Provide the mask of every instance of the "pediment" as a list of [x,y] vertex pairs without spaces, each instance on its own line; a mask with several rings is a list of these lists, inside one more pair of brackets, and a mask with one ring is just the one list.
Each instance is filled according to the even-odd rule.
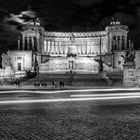
[[23,33],[28,34],[36,33],[34,32],[36,31],[29,29],[24,31],[23,32]]

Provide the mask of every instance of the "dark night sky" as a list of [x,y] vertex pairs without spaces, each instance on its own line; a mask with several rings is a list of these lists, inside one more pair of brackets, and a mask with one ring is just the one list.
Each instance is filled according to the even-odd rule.
[[37,0],[39,1],[31,0],[0,0],[0,46],[1,50],[5,50],[8,48],[12,49],[16,48],[17,37],[19,33],[18,26],[16,25],[20,25],[14,22],[7,22],[7,21],[10,17],[11,13],[17,15],[21,13],[23,11],[29,10],[30,9],[35,12],[37,17],[40,17],[41,23],[45,28],[46,30],[57,31],[90,31],[99,30],[100,26],[103,30],[110,21],[110,17],[115,17],[120,19],[122,23],[128,25],[130,30],[131,35],[135,42],[135,47],[139,49],[140,41],[140,0]]

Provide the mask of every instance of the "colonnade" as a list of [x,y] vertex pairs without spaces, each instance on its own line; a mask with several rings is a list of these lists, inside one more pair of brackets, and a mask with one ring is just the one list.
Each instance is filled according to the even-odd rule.
[[[44,43],[43,53],[46,54],[51,54],[51,55],[55,54],[62,55],[66,55],[71,44],[69,41],[53,41],[45,40]],[[100,49],[100,44],[99,40],[97,41],[90,42],[88,41],[81,42],[79,41],[80,42],[75,42],[76,50],[77,54],[82,55],[88,55],[99,54],[100,52],[99,53]],[[103,53],[107,52],[106,47],[107,49],[106,44],[106,42],[104,41],[101,46],[102,47],[101,51],[102,49],[102,53]]]
[[117,35],[119,36],[115,35],[113,36],[112,45],[112,50],[126,50],[127,48],[127,36],[125,35],[126,36],[122,35]]
[[38,40],[35,38],[37,37],[31,36],[27,37],[23,37],[18,40],[18,50],[30,50],[37,51],[38,49]]

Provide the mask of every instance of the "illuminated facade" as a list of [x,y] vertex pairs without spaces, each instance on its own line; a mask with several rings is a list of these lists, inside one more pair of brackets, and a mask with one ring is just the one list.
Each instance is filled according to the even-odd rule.
[[18,56],[22,52],[33,51],[32,56],[28,62],[21,62],[21,66],[25,67],[18,68],[19,63],[16,60],[14,63],[15,70],[19,69],[26,70],[25,64],[26,65],[32,64],[27,69],[31,70],[34,64],[35,59],[37,60],[39,67],[39,72],[42,73],[57,72],[61,73],[70,71],[80,73],[80,72],[91,73],[89,72],[97,73],[99,64],[94,58],[98,58],[101,53],[104,64],[106,69],[112,68],[123,69],[123,59],[120,55],[124,55],[125,50],[128,48],[128,41],[127,37],[128,31],[128,26],[124,25],[117,21],[112,21],[109,26],[106,27],[104,31],[86,32],[50,32],[45,30],[40,24],[41,23],[36,23],[30,22],[28,26],[23,27],[23,31],[22,31],[18,41],[18,51],[13,51],[12,56]]

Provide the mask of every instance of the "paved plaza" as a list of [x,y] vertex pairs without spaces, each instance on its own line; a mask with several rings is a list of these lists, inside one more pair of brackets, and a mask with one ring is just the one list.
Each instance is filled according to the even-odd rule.
[[[66,92],[60,94],[56,93],[49,94],[29,93],[15,93],[0,93],[0,102],[5,100],[9,100],[9,103],[4,104],[0,103],[0,140],[92,140],[111,140],[109,139],[118,140],[136,140],[140,138],[140,132],[139,134],[140,126],[140,98],[119,99],[111,100],[112,99],[104,100],[98,100],[76,101],[68,101],[58,102],[60,101],[52,102],[42,102],[14,103],[10,103],[11,100],[16,100],[43,99],[52,99],[69,98],[67,97],[73,93],[64,93]],[[85,94],[94,96],[98,94],[106,96],[101,93],[96,91],[97,92],[82,92],[72,94],[74,95],[85,95]],[[104,94],[110,94],[107,90]],[[133,94],[139,94],[139,90]],[[119,95],[119,90],[117,94]],[[124,94],[128,94],[127,92]],[[131,93],[131,91],[128,92]]]

